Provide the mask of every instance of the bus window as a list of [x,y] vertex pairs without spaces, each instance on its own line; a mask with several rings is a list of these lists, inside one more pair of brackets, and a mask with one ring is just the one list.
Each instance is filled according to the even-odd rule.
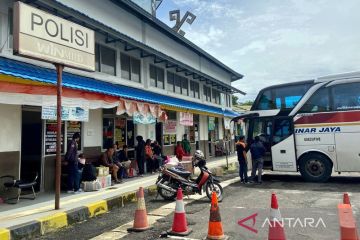
[[325,88],[321,88],[312,96],[309,99],[302,107],[299,112],[302,113],[322,112],[332,111],[331,110],[329,96],[329,89]]
[[263,92],[260,98],[259,103],[258,109],[261,110],[276,109],[275,105],[272,99],[271,98],[271,91],[269,90],[267,90]]
[[264,145],[267,149],[268,150],[270,150],[270,141],[272,129],[272,121],[271,119],[263,118],[256,118],[258,119],[254,119],[253,125],[253,129],[251,137],[251,141],[252,140],[257,136],[259,136]]
[[273,141],[273,145],[280,142],[285,139],[292,134],[291,125],[290,119],[276,119],[274,125]]
[[312,85],[312,83],[300,83],[302,84],[283,86],[273,87],[269,89],[260,92],[260,94],[254,104],[252,110],[261,110],[284,109],[291,109],[295,107],[295,106]]
[[332,91],[334,99],[333,101],[334,103],[334,109],[337,110],[345,110],[360,109],[360,83],[346,83],[348,84],[335,85],[332,87]]

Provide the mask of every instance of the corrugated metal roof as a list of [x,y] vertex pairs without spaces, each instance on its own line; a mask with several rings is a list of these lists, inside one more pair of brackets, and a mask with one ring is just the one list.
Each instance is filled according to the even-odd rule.
[[[234,112],[229,110],[224,111],[220,108],[215,107],[171,97],[151,92],[144,90],[106,82],[95,79],[64,72],[63,75],[63,86],[69,88],[104,94],[119,97],[132,99],[152,103],[172,106],[187,109],[205,112],[232,117],[238,115]],[[0,57],[0,73],[17,77],[45,83],[53,84],[55,85],[57,81],[57,77],[55,69],[51,69],[45,68],[15,60],[2,57]]]

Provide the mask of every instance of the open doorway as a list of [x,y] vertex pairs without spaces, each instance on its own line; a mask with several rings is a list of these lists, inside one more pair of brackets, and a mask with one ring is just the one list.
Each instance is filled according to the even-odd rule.
[[37,172],[39,176],[38,183],[36,186],[36,191],[40,191],[41,173],[42,144],[42,127],[41,112],[34,110],[27,110],[23,109],[22,114],[22,124],[21,147],[21,169],[20,178],[25,181],[32,181],[34,178]]
[[163,144],[162,137],[163,139],[163,124],[161,122],[157,122],[156,125],[156,140],[159,144],[160,145],[162,146]]

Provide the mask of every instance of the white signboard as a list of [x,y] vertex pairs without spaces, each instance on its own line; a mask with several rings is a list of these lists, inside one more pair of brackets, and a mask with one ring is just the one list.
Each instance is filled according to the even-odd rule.
[[[70,107],[62,106],[62,112],[61,117],[63,121],[83,121],[87,122],[89,118],[89,111],[90,110],[79,107]],[[57,118],[57,110],[56,106],[43,106],[42,109],[42,119],[49,120],[56,120]]]
[[95,71],[95,36],[94,31],[59,17],[53,15],[18,1],[14,3],[14,52],[17,54],[53,63],[63,64],[67,66],[91,71]]
[[186,126],[193,126],[193,115],[192,113],[188,113],[180,112],[180,124]]

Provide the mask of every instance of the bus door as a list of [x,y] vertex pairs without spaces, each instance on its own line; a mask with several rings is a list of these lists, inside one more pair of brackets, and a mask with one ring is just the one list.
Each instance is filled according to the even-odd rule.
[[297,171],[296,157],[295,148],[294,130],[292,122],[292,118],[288,117],[278,117],[273,119],[273,131],[271,142],[272,147],[271,148],[272,162],[273,170],[280,171]]
[[[249,147],[250,146],[256,136],[259,136],[261,141],[266,149],[266,151],[264,159],[264,168],[269,169],[273,168],[272,167],[271,147],[272,127],[272,118],[268,118],[264,117],[266,118],[255,118],[251,119],[250,124],[248,140]],[[248,151],[248,159],[252,159],[249,157],[251,156],[250,151]]]

